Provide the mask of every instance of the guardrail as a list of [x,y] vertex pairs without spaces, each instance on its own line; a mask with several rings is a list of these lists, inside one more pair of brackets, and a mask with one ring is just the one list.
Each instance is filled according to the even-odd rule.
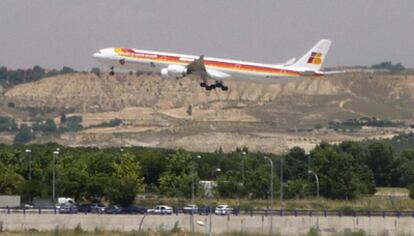
[[[269,216],[273,213],[273,216],[311,216],[318,216],[322,217],[333,216],[341,217],[348,216],[357,217],[361,216],[366,217],[414,217],[414,211],[389,211],[367,210],[312,210],[278,209],[271,210],[269,209],[246,209],[244,210],[234,209],[231,214],[224,214],[227,215],[238,215],[261,216]],[[0,208],[0,214],[107,214],[103,212],[97,213],[76,211],[72,212],[62,212],[57,208],[32,208],[28,209],[12,208]],[[211,211],[207,208],[206,210],[190,212],[188,211],[184,212],[183,209],[174,208],[173,213],[171,213],[176,215],[181,214],[208,215],[211,213],[214,214],[214,207]],[[165,213],[157,214],[160,215],[168,215]],[[115,213],[120,214],[127,215],[127,213]]]

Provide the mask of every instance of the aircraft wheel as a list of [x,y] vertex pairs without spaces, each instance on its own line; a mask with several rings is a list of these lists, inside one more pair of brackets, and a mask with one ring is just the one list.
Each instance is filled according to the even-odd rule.
[[222,91],[228,91],[228,87],[227,86],[223,86],[221,87]]
[[114,76],[115,72],[114,74],[114,71],[110,71],[109,74],[110,76]]
[[215,82],[215,87],[222,88],[224,86],[223,83],[224,82],[218,81]]
[[207,85],[207,84],[203,82],[199,84],[201,85],[200,86],[205,88]]

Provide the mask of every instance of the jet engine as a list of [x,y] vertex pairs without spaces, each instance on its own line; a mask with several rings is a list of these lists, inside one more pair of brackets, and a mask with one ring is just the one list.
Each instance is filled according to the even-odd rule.
[[177,65],[170,65],[166,68],[164,68],[161,70],[161,74],[162,78],[181,78],[186,76],[187,74],[187,68],[183,66]]

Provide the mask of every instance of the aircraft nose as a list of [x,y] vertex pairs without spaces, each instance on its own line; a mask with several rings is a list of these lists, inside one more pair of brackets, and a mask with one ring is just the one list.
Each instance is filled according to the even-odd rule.
[[100,51],[93,54],[94,59],[95,58],[98,58],[102,56],[100,55],[102,55]]

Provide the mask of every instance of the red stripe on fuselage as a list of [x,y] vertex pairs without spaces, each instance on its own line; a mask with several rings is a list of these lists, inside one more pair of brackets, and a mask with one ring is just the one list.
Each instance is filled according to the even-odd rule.
[[[214,67],[218,68],[236,70],[253,72],[270,73],[298,76],[300,75],[300,72],[295,71],[263,66],[254,65],[239,63],[228,62],[215,60],[210,60],[212,59],[206,60],[205,58],[204,62],[207,67]],[[185,60],[180,60],[180,58],[185,58],[189,57],[185,55],[179,56],[175,56],[159,54],[144,52],[136,51],[132,49],[124,48],[121,53],[118,52],[119,56],[122,56],[130,58],[147,59],[145,60],[161,61],[171,63],[188,64],[192,62]]]

